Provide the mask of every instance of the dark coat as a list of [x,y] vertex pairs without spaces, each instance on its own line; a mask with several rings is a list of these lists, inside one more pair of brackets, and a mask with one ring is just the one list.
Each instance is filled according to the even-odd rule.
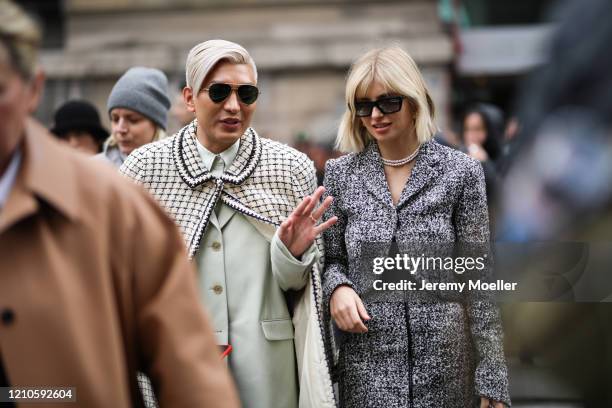
[[[507,372],[502,343],[502,330],[497,307],[493,303],[473,300],[465,302],[364,302],[371,317],[366,334],[343,333],[333,340],[339,348],[335,373],[339,384],[341,407],[471,407],[480,395],[509,403]],[[358,266],[362,242],[487,242],[489,237],[487,207],[483,171],[479,163],[462,153],[430,141],[422,146],[411,175],[397,205],[393,206],[377,144],[372,143],[361,153],[348,155],[328,162],[324,182],[328,194],[336,198],[324,218],[338,216],[338,222],[323,234],[326,256],[323,277],[324,310],[329,317],[329,298],[339,285],[350,285],[362,296],[364,289]]]

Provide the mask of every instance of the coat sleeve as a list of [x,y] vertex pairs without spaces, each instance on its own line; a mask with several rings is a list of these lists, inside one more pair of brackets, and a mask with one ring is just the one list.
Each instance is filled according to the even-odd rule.
[[151,379],[161,407],[188,407],[233,408],[239,406],[238,398],[229,374],[221,359],[208,319],[199,301],[196,288],[196,274],[188,260],[179,232],[173,223],[147,194],[142,193],[136,202],[140,205],[129,215],[133,220],[124,232],[129,238],[129,250],[125,252],[130,266],[132,302],[136,324],[136,336],[142,369]]
[[[476,350],[475,393],[502,402],[509,406],[510,402],[508,386],[508,373],[503,348],[503,331],[498,307],[494,302],[477,296],[469,296],[467,303],[467,311],[472,339]],[[467,174],[455,213],[454,222],[458,241],[468,243],[489,243],[489,224],[483,167],[477,162],[471,159],[468,165]]]
[[272,272],[283,291],[292,290],[300,290],[308,283],[308,272],[316,260],[318,253],[315,243],[311,247],[307,249],[299,260],[295,258],[284,244],[279,237],[277,230],[270,244],[271,260],[271,266]]
[[324,232],[323,237],[325,252],[324,266],[322,279],[323,285],[323,304],[328,306],[332,294],[336,288],[343,285],[347,285],[354,288],[354,285],[348,277],[348,258],[345,243],[345,231],[347,223],[347,218],[342,205],[342,194],[341,190],[342,178],[342,172],[338,161],[334,160],[329,160],[326,165],[324,181],[324,187],[326,188],[325,197],[331,196],[335,199],[322,218],[326,221],[334,216],[338,216],[338,221],[332,226]]

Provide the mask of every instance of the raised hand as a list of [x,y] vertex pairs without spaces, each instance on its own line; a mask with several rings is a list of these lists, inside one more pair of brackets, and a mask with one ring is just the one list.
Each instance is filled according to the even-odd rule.
[[303,254],[312,244],[317,236],[337,222],[337,217],[334,216],[325,222],[317,225],[318,221],[333,201],[333,197],[327,197],[321,205],[315,208],[325,190],[325,187],[320,187],[310,196],[306,196],[302,201],[281,225],[279,231],[279,237],[283,243],[295,258],[299,259]]

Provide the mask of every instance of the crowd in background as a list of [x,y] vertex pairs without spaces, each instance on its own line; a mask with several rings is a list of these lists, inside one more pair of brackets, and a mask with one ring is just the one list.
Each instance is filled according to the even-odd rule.
[[[517,102],[517,112],[505,112],[488,101],[479,101],[463,107],[458,129],[440,130],[436,137],[437,142],[462,151],[480,162],[484,171],[493,239],[518,241],[568,239],[585,240],[609,240],[612,223],[612,145],[611,140],[612,96],[612,59],[608,50],[612,34],[608,18],[612,18],[610,2],[591,0],[592,7],[582,8],[577,1],[562,11],[563,23],[551,46],[548,65],[533,74]],[[49,130],[59,139],[81,152],[119,167],[135,149],[166,137],[167,115],[186,127],[195,115],[186,108],[182,95],[183,84],[177,96],[172,100],[165,74],[154,68],[134,67],[127,71],[116,83],[108,98],[107,111],[101,113],[87,100],[70,100],[58,108]],[[585,321],[591,332],[562,344],[557,337],[568,320],[565,311],[543,312],[538,308],[506,309],[513,317],[541,313],[554,320],[555,328],[542,332],[540,337],[528,346],[516,345],[522,363],[531,364],[544,352],[543,343],[569,354],[558,364],[566,364],[560,372],[565,379],[585,392],[584,401],[595,406],[602,401],[612,401],[604,382],[612,378],[612,337],[609,308],[604,304],[587,308],[581,307],[579,318]],[[320,186],[327,160],[339,156],[332,143],[316,144],[303,137],[296,137],[295,147],[313,159]],[[591,345],[605,361],[600,366],[595,358],[586,358],[585,345]],[[506,330],[512,342],[520,342],[509,324]],[[104,128],[100,115],[110,118],[110,129]],[[592,35],[582,36],[587,28]],[[537,331],[542,326],[528,328]]]

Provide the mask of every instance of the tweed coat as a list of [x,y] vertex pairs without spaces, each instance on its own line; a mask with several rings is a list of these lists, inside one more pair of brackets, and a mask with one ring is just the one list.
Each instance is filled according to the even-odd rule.
[[[189,250],[189,257],[193,258],[197,251],[213,210],[218,200],[244,215],[267,240],[271,240],[280,225],[305,196],[312,194],[316,187],[313,164],[305,155],[283,144],[258,136],[254,129],[249,128],[240,139],[240,146],[235,159],[219,178],[213,176],[205,166],[198,152],[195,131],[197,127],[196,119],[172,137],[146,145],[134,151],[120,169],[122,173],[142,185],[158,200],[179,226]],[[310,278],[304,290],[297,294],[292,312],[299,385],[299,406],[306,408],[315,407],[320,408],[335,407],[335,402],[329,368],[324,350],[321,302],[320,263],[315,263],[310,273]],[[322,239],[317,239],[317,244],[322,254]],[[254,355],[254,365],[259,363]]]
[[[354,334],[337,331],[328,349],[335,357],[335,372],[340,392],[340,407],[472,407],[480,394],[509,404],[507,370],[503,350],[499,312],[494,304],[485,301],[421,303],[409,301],[403,302],[364,302],[372,320],[367,322],[368,333]],[[324,233],[325,259],[323,278],[324,311],[330,323],[329,300],[334,290],[341,285],[350,285],[361,295],[364,291],[357,266],[362,242],[486,242],[489,236],[487,207],[483,171],[479,163],[462,153],[441,145],[432,140],[422,145],[410,177],[396,206],[392,203],[377,143],[372,142],[360,153],[347,155],[327,162],[324,184],[328,194],[336,198],[323,218],[338,217],[338,222]]]

